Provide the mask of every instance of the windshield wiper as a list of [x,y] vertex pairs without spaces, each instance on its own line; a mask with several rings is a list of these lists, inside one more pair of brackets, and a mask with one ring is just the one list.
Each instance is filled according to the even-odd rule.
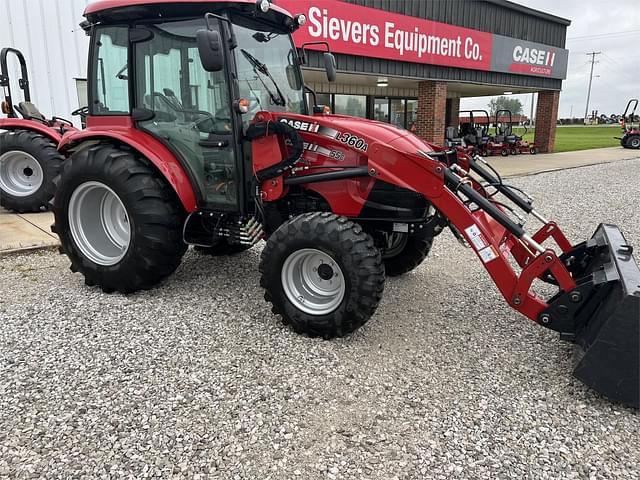
[[240,50],[249,63],[253,66],[254,72],[260,73],[270,79],[276,90],[278,96],[275,95],[269,88],[264,81],[261,76],[258,75],[258,77],[266,90],[267,90],[272,101],[275,105],[282,106],[286,106],[286,101],[284,96],[273,77],[270,73],[266,65],[260,61],[244,49]]

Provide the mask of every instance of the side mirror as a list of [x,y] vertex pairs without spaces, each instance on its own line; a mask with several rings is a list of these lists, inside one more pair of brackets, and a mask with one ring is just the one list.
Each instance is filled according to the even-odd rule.
[[335,58],[333,54],[329,52],[323,52],[323,56],[327,78],[329,82],[335,82],[336,78],[336,62]]
[[202,65],[205,71],[210,72],[217,72],[222,70],[224,66],[224,58],[223,47],[221,37],[218,31],[206,29],[201,29],[196,32],[196,38],[198,50]]
[[293,65],[288,65],[285,69],[288,82],[291,89],[295,90],[299,90],[302,86],[300,80],[297,69]]

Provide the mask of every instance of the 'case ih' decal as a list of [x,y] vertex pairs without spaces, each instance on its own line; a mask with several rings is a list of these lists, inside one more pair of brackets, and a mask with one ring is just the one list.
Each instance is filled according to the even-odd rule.
[[342,133],[338,131],[324,126],[322,126],[317,123],[311,123],[284,117],[279,120],[279,121],[287,124],[297,130],[307,132],[314,133],[336,139]]
[[314,133],[317,133],[321,126],[317,123],[313,123],[296,120],[285,118],[281,118],[279,122],[285,123],[297,130]]

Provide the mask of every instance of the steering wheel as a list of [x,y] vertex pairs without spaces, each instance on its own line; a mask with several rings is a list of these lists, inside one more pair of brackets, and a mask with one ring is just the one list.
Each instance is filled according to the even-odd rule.
[[77,109],[71,112],[72,117],[73,116],[79,116],[82,118],[87,117],[89,114],[89,108],[90,107],[86,106]]

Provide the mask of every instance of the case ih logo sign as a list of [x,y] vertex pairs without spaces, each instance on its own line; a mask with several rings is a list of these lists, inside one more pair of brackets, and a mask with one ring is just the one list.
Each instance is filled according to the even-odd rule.
[[568,50],[557,48],[497,35],[493,35],[493,48],[491,66],[492,71],[506,72],[529,75],[542,76],[561,79],[566,78],[568,59]]
[[[307,24],[294,34],[294,41],[299,48],[304,42],[327,41],[333,52],[354,55],[487,71],[494,71],[559,78],[565,78],[568,51],[518,40],[489,33],[355,5],[334,0],[278,0],[278,4],[294,14],[303,13],[307,16]],[[505,47],[512,47],[509,52],[505,52]]]

